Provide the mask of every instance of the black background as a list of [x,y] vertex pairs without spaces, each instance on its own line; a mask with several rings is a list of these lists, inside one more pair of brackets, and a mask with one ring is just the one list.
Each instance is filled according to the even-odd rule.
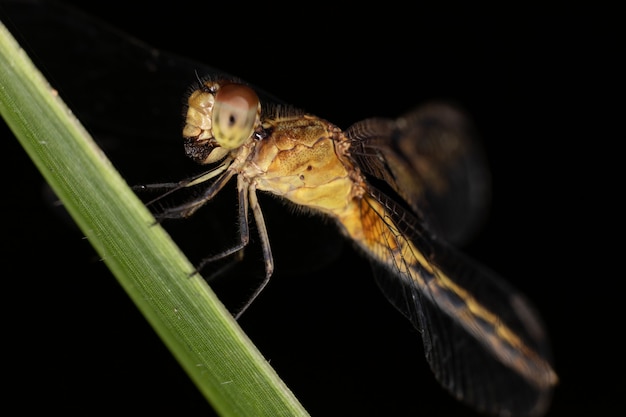
[[[612,178],[613,163],[598,164],[598,155],[609,154],[617,135],[600,134],[611,107],[599,93],[614,95],[610,81],[610,24],[602,24],[606,15],[571,9],[484,9],[473,6],[364,6],[349,11],[294,3],[276,10],[266,5],[136,2],[110,2],[80,8],[160,49],[180,54],[229,72],[342,127],[369,116],[396,116],[427,99],[442,98],[459,102],[473,118],[486,148],[493,177],[493,199],[489,218],[480,233],[462,250],[500,273],[536,303],[550,332],[560,381],[549,416],[604,414],[623,408],[618,395],[624,392],[619,279],[624,272],[607,266],[615,251],[600,231],[611,234],[610,203],[602,197]],[[18,404],[24,410],[42,406],[67,413],[122,409],[211,416],[212,411],[83,237],[51,207],[42,178],[14,138],[3,129],[3,250],[7,364],[20,370],[5,387],[11,397],[29,396]],[[380,295],[366,263],[331,230],[312,223],[340,256],[325,262],[307,263],[305,254],[280,255],[280,249],[316,239],[298,231],[303,224],[269,199],[262,199],[266,211],[277,211],[268,224],[276,256],[276,276],[239,323],[312,415],[474,415],[438,387],[422,356],[420,336]],[[197,168],[184,157],[178,134],[167,151],[117,143],[114,160],[130,183],[176,181]],[[200,222],[169,225],[193,260],[210,253],[211,233]],[[179,112],[155,120],[178,132],[181,121]],[[245,297],[247,290],[234,286],[224,288],[224,297]],[[234,211],[235,199],[226,193],[223,206]],[[186,91],[168,98],[178,107]],[[235,218],[225,221],[236,234]],[[15,316],[29,321],[16,328]],[[121,111],[130,102],[120,99]]]

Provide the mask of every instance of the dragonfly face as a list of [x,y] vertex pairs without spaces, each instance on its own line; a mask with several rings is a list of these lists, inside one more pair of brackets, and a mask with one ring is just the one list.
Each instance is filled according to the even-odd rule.
[[253,299],[269,280],[274,268],[269,238],[256,192],[261,190],[334,220],[344,235],[356,245],[371,262],[381,288],[387,297],[422,333],[426,357],[437,379],[456,397],[481,411],[496,415],[541,415],[546,411],[557,377],[550,363],[547,337],[538,316],[526,299],[485,268],[462,256],[440,237],[453,230],[445,224],[457,220],[448,211],[434,212],[432,208],[448,205],[471,207],[476,191],[454,198],[449,194],[456,189],[477,185],[465,183],[484,179],[462,114],[450,106],[433,104],[418,109],[396,120],[369,119],[356,123],[345,131],[327,121],[293,108],[261,103],[251,88],[233,79],[207,80],[189,98],[184,137],[186,154],[197,162],[215,166],[197,178],[170,185],[174,189],[197,186],[213,180],[200,197],[158,214],[163,218],[188,217],[214,197],[233,177],[237,178],[241,232],[240,243],[217,257],[224,257],[240,251],[248,244],[248,212],[250,208],[259,231],[266,267],[266,279]]

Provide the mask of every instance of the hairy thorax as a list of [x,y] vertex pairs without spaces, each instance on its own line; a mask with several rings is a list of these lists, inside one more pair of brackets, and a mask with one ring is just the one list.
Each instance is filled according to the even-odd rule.
[[270,135],[258,142],[251,160],[253,167],[243,173],[252,177],[257,189],[267,191],[287,199],[296,204],[329,214],[339,216],[352,207],[354,198],[362,195],[360,175],[347,156],[349,143],[339,128],[321,119],[310,116],[306,117],[275,119],[269,127]]

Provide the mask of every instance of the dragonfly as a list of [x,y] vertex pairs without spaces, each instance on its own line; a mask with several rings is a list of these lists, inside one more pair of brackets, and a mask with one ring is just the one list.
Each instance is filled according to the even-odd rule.
[[[396,119],[371,118],[360,121],[343,130],[328,121],[293,107],[262,102],[254,89],[237,79],[209,78],[201,80],[188,99],[183,137],[186,156],[210,169],[195,177],[174,183],[154,184],[148,188],[170,188],[165,195],[184,188],[208,185],[197,197],[158,213],[158,219],[189,217],[211,200],[232,180],[236,182],[239,205],[240,243],[202,262],[199,269],[221,258],[241,253],[249,243],[249,213],[257,225],[265,266],[265,279],[252,296],[250,303],[267,284],[274,270],[270,239],[256,191],[265,192],[286,200],[300,208],[333,219],[341,231],[371,262],[381,289],[392,304],[412,322],[422,335],[425,355],[438,381],[457,398],[484,412],[495,415],[541,415],[546,411],[551,391],[558,379],[551,364],[546,334],[539,317],[525,297],[488,270],[462,255],[441,237],[453,232],[443,226],[452,223],[444,216],[461,217],[472,207],[473,192],[467,191],[460,199],[449,194],[483,177],[477,152],[472,147],[464,114],[444,103],[430,103]],[[447,204],[457,206],[446,210],[441,209]]]
[[[333,220],[342,234],[370,261],[376,279],[385,297],[420,331],[426,359],[439,383],[456,398],[481,412],[494,415],[543,415],[549,407],[552,391],[558,379],[550,361],[551,353],[545,328],[531,303],[492,271],[470,259],[447,242],[462,240],[482,193],[480,186],[484,181],[484,163],[471,140],[464,115],[446,104],[432,103],[395,119],[369,118],[343,129],[328,121],[285,104],[234,77],[193,64],[211,75],[200,80],[188,99],[185,126],[182,134],[184,151],[194,161],[210,168],[197,176],[177,182],[147,186],[154,189],[170,188],[162,198],[180,190],[206,187],[199,197],[157,213],[159,219],[190,217],[235,181],[239,202],[240,242],[199,264],[200,269],[220,258],[240,254],[250,241],[250,215],[258,229],[265,267],[265,279],[251,299],[258,295],[274,272],[270,237],[256,191],[275,196],[305,210]],[[148,53],[144,59],[175,61]],[[74,26],[88,23],[70,18]],[[190,71],[190,66],[180,64],[180,68]]]

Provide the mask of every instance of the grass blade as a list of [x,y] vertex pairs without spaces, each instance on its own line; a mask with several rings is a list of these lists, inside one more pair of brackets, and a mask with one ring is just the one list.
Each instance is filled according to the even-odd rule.
[[33,161],[87,238],[143,314],[201,391],[221,416],[307,416],[306,412],[225,309],[200,276],[188,277],[193,267],[161,227],[152,226],[154,219],[141,201],[137,198],[61,99],[37,70],[4,26],[0,22],[0,113]]

